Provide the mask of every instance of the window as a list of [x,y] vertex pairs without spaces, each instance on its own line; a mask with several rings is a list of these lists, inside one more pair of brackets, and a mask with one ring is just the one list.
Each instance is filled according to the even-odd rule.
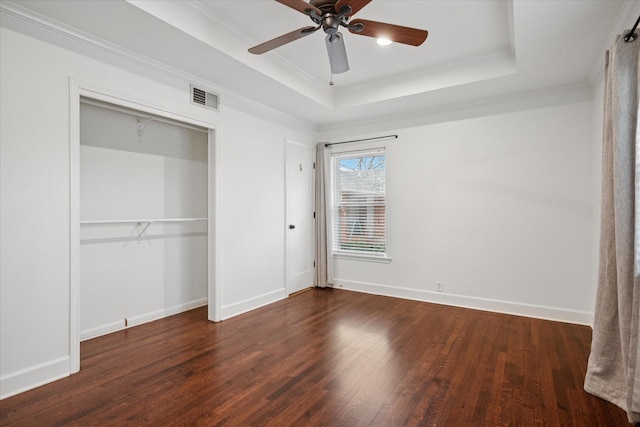
[[383,148],[373,150],[356,151],[333,154],[331,164],[332,219],[333,237],[333,251],[337,254],[346,254],[377,257],[387,257],[386,202],[386,154]]

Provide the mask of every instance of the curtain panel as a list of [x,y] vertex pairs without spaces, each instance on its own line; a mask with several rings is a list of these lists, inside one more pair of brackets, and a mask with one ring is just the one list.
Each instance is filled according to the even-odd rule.
[[316,222],[315,225],[315,245],[316,267],[314,279],[314,286],[323,288],[333,285],[334,281],[333,276],[334,276],[332,242],[330,186],[330,149],[323,143],[319,143],[316,148],[316,168],[315,191]]
[[626,411],[630,422],[640,423],[640,354],[639,332],[640,290],[640,198],[640,157],[638,151],[638,83],[640,40],[625,42],[624,37],[619,37],[606,56],[602,178],[601,227],[598,286],[594,320],[592,344],[584,386],[587,392],[612,402]]

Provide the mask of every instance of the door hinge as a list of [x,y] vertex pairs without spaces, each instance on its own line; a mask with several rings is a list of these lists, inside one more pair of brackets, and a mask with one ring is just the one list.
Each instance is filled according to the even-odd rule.
[[316,212],[313,212],[313,217],[315,220],[316,216]]
[[316,267],[316,263],[314,260],[313,265],[314,269]]
[[313,163],[313,169],[317,168],[316,167],[316,163],[314,161]]

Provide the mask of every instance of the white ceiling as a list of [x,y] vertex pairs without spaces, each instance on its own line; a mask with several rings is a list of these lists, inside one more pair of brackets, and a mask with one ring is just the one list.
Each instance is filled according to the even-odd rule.
[[293,30],[313,24],[307,16],[272,0],[243,1],[193,0],[159,1],[138,0],[94,1],[22,0],[5,4],[78,32],[83,36],[182,71],[225,91],[240,95],[289,114],[316,127],[408,114],[517,93],[587,84],[597,71],[602,50],[616,24],[632,25],[636,17],[623,15],[638,5],[638,0],[433,0],[412,1],[374,0],[359,12],[356,17],[429,30],[429,36],[421,47],[394,44],[381,47],[373,39],[343,31],[351,70],[333,77],[334,86],[328,85],[331,78],[323,32],[318,32],[261,55],[250,55],[248,48]]

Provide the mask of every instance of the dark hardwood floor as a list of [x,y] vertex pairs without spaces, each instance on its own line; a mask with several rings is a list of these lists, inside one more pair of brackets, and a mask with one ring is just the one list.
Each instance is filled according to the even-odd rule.
[[582,387],[589,350],[591,331],[588,327],[329,289],[310,291],[220,323],[207,322],[206,309],[202,308],[81,343],[81,373],[0,401],[0,425],[48,426],[52,425],[149,426],[181,425],[224,426],[589,426],[630,426],[622,410],[583,391]]

